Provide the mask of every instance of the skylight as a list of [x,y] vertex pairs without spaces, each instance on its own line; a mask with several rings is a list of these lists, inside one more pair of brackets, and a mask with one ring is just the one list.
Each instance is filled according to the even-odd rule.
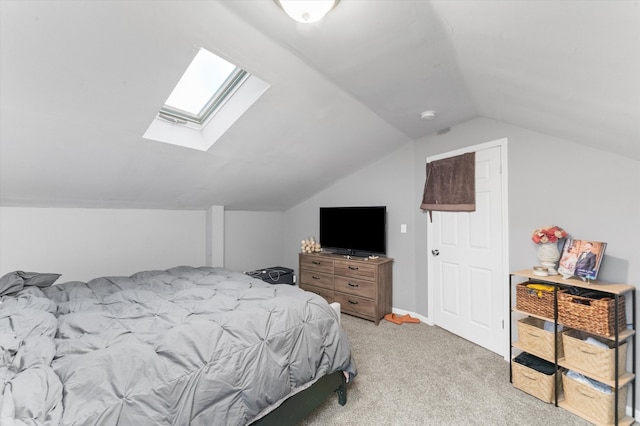
[[144,134],[142,138],[199,150],[206,151],[255,103],[270,86],[268,83],[231,63],[204,49],[200,49],[172,92]]
[[200,49],[196,56],[191,63],[161,109],[160,116],[171,121],[178,120],[184,120],[199,124],[203,124],[207,119],[225,100],[243,80],[248,77],[248,73],[216,55],[204,49]]

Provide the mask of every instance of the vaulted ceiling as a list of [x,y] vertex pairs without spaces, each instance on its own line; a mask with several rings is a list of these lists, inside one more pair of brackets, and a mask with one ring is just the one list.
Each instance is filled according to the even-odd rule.
[[[282,210],[292,206],[328,185],[411,141],[480,116],[528,128],[640,161],[640,1],[342,0],[321,22],[304,25],[289,19],[272,0],[200,1],[28,1],[0,0],[0,204],[5,205],[95,207],[190,208],[223,205],[230,209]],[[200,47],[226,57],[271,84],[270,89],[206,153],[147,140],[141,137]],[[434,121],[419,120],[423,110],[438,111]]]

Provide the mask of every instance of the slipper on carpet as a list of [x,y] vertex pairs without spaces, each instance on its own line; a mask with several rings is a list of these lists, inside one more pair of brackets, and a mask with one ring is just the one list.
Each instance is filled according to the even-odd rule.
[[402,322],[400,318],[395,314],[391,313],[384,315],[384,318],[388,321],[398,325],[402,324]]
[[414,318],[412,317],[408,314],[404,315],[399,317],[399,318],[402,322],[411,323],[418,323],[422,322],[417,318]]

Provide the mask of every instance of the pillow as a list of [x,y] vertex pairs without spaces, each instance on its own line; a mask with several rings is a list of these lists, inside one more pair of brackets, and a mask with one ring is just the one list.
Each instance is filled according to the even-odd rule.
[[25,286],[48,287],[52,285],[62,274],[48,273],[41,273],[29,272],[17,271],[18,274],[23,278]]
[[24,282],[23,278],[19,275],[19,271],[15,271],[4,275],[0,279],[0,296],[14,293],[21,290],[24,286]]

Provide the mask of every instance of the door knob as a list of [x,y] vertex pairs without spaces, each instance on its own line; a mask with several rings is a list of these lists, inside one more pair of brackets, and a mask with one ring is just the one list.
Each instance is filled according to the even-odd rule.
[[437,256],[439,255],[439,250],[435,249],[434,249],[430,252],[432,252],[432,255]]

